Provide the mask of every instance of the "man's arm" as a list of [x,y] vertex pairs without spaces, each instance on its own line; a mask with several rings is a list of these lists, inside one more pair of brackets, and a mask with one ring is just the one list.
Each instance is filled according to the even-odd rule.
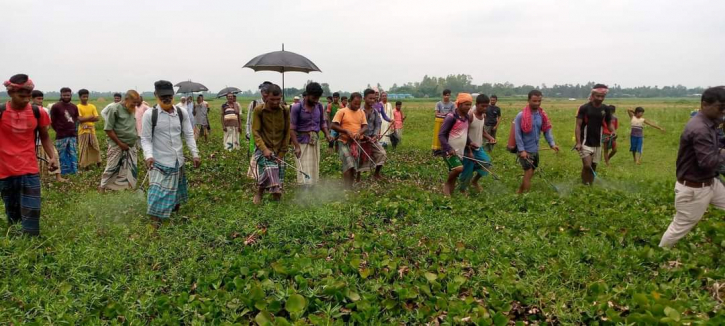
[[455,122],[455,118],[451,117],[446,117],[444,121],[438,134],[438,138],[442,148],[446,153],[451,154],[452,148],[448,142],[448,136]]
[[521,114],[519,114],[514,120],[514,127],[513,125],[514,130],[515,138],[517,149],[518,152],[525,152],[525,146],[523,138],[523,132],[521,128]]
[[117,135],[114,130],[105,130],[106,133],[108,137],[118,145],[121,149],[121,150],[126,151],[129,149],[128,145],[124,143],[118,139]]
[[502,115],[499,109],[497,120],[496,118],[496,124],[493,129],[496,130],[497,130],[502,119]]
[[48,133],[48,126],[39,128],[39,134],[42,146],[49,160],[48,162],[50,166],[49,167],[51,171],[55,171],[58,167],[58,163],[55,156],[54,152],[54,147]]
[[384,121],[385,120],[386,122],[390,122],[392,121],[387,115],[385,112],[385,107],[383,106],[378,110],[380,113]]
[[[192,154],[192,156],[195,160],[194,161],[195,165],[197,165],[197,159],[201,158],[195,139],[194,134],[193,127],[189,118],[188,117],[189,112],[184,112],[186,114],[183,120],[183,125],[182,127],[183,131],[183,135],[185,139],[186,145],[189,150]],[[144,127],[144,133],[146,130],[145,125]],[[183,113],[184,110],[180,109]]]
[[153,109],[149,109],[142,117],[142,124],[141,145],[145,160],[148,168],[152,167],[154,162],[153,151],[152,121],[151,117]]
[[725,161],[725,150],[721,149],[717,151],[712,150],[719,147],[714,142],[715,140],[708,134],[709,130],[702,131],[698,130],[693,130],[691,136],[693,140],[693,145],[697,162],[700,169],[715,170]]
[[581,138],[581,133],[583,121],[582,119],[577,117],[576,121],[575,134],[576,144],[575,146],[576,150],[581,150],[582,145]]
[[250,139],[251,134],[252,130],[252,125],[254,106],[256,102],[257,101],[254,101],[249,103],[248,110],[245,124],[246,126],[246,139]]

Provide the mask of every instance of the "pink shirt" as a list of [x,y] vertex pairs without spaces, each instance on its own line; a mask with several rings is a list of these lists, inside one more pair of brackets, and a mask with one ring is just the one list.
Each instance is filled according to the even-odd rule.
[[148,103],[144,102],[143,101],[142,105],[138,106],[135,111],[136,125],[137,132],[139,136],[142,135],[142,122],[144,113],[149,109]]
[[403,118],[402,111],[396,110],[393,111],[394,121],[394,128],[397,129],[402,129],[403,127]]

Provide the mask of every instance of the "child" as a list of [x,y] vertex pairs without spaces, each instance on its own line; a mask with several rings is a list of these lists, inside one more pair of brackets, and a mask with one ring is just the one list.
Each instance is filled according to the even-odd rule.
[[[612,119],[611,117],[611,122],[615,130],[609,130],[608,125],[604,122],[602,130],[603,136],[602,140],[604,152],[604,158],[606,166],[610,166],[609,162],[613,156],[617,153],[616,131],[618,128],[618,120],[615,114],[616,107],[611,104],[610,108]],[[614,133],[614,136],[611,135]]]
[[395,109],[393,112],[394,119],[393,128],[393,132],[390,137],[393,148],[394,150],[398,145],[402,141],[403,129],[403,124],[406,118],[407,118],[402,111],[402,101],[397,101],[395,105]]
[[[460,177],[461,182],[459,186],[460,192],[465,192],[469,184],[472,184],[474,188],[478,191],[482,190],[478,182],[481,177],[488,174],[487,170],[491,165],[491,158],[482,146],[476,149],[467,149],[466,154],[463,159],[463,171]],[[476,144],[484,144],[484,138],[487,143],[492,145],[496,143],[496,139],[487,133],[485,126],[485,116],[491,101],[485,94],[479,94],[476,99],[476,107],[472,109],[468,112],[469,126],[468,131],[468,135],[472,142]]]
[[641,107],[638,107],[634,110],[628,109],[627,112],[631,119],[631,140],[630,151],[632,152],[634,161],[637,165],[641,165],[641,160],[643,144],[643,130],[645,124],[664,132],[664,129],[644,119],[643,116],[645,110]]
[[473,100],[471,95],[467,93],[459,93],[456,102],[456,109],[451,113],[446,116],[438,134],[442,152],[439,152],[444,158],[449,170],[449,174],[443,190],[444,196],[450,196],[455,186],[456,180],[463,171],[463,167],[462,158],[467,147],[470,146],[475,149],[480,146],[472,141],[468,134],[469,122],[468,111],[471,109]]
[[348,104],[348,97],[344,96],[342,97],[341,98],[341,108],[347,108]]

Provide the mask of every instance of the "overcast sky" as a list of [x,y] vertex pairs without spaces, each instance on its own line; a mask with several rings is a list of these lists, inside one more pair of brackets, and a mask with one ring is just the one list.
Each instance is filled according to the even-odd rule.
[[176,82],[189,79],[203,83],[213,92],[229,85],[252,90],[265,79],[281,84],[281,74],[271,72],[255,72],[241,67],[256,55],[281,49],[283,41],[286,49],[306,56],[319,66],[323,73],[286,73],[286,87],[301,87],[307,79],[330,83],[332,90],[360,90],[368,84],[380,83],[387,89],[393,84],[420,81],[424,75],[470,74],[474,83],[497,82],[540,84],[600,82],[625,86],[682,84],[689,87],[725,85],[725,0],[560,1],[474,0],[469,1],[371,0],[349,1],[319,0],[309,1],[157,0],[153,1],[35,0],[0,0],[3,28],[0,34],[0,79],[21,72],[29,74],[40,90],[50,91],[65,86],[100,91],[153,90],[153,82],[161,78]]

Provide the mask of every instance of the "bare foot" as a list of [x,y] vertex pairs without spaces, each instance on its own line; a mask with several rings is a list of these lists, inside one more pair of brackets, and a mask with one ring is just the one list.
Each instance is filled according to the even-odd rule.
[[444,196],[448,197],[451,196],[451,191],[450,187],[447,183],[445,184],[444,185],[443,192]]
[[104,188],[100,186],[98,187],[98,191],[100,194],[104,194],[105,192],[105,188]]
[[379,174],[375,174],[373,177],[376,181],[380,181],[384,180],[383,176]]
[[479,184],[475,183],[476,184],[472,184],[472,186],[477,192],[481,192],[483,190],[481,186]]
[[69,181],[67,180],[69,179],[62,178],[60,174],[57,174],[56,177],[56,181],[64,183]]
[[262,202],[262,195],[258,193],[254,196],[253,200],[253,204],[258,205]]
[[272,195],[272,199],[275,201],[280,201],[282,196],[282,194],[280,193],[273,193]]

